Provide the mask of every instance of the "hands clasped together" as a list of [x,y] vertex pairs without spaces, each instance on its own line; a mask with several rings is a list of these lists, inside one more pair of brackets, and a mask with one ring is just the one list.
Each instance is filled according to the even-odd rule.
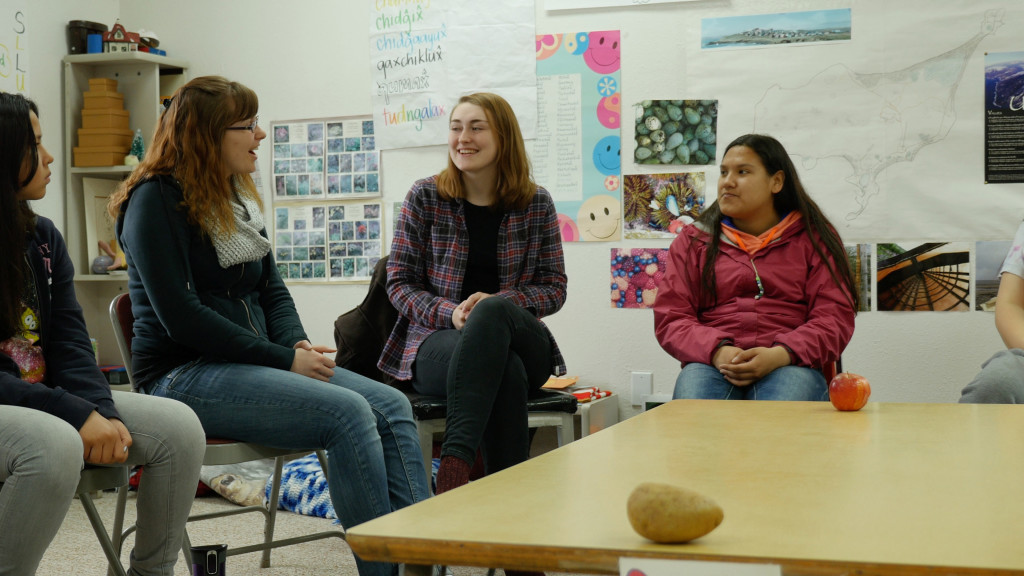
[[84,449],[83,458],[86,463],[93,464],[115,464],[125,462],[129,448],[132,444],[132,439],[129,432],[121,420],[113,418],[107,419],[94,410],[90,414],[85,422],[79,430]]
[[301,340],[294,345],[295,355],[289,371],[326,382],[334,375],[335,361],[324,354],[336,353],[336,349],[325,346],[314,346],[307,340]]
[[461,330],[464,326],[470,313],[475,305],[484,299],[493,295],[481,292],[476,292],[471,295],[456,307],[452,314],[452,321],[455,328]]
[[736,346],[726,345],[719,348],[713,358],[712,362],[728,382],[736,386],[745,386],[755,383],[776,369],[790,364],[790,357],[788,351],[783,346],[765,347],[757,347],[745,350]]

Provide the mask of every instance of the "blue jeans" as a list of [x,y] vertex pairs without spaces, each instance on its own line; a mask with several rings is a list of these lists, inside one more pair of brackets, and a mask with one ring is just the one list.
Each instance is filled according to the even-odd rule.
[[677,378],[672,399],[778,400],[799,401],[828,401],[828,385],[823,375],[818,371],[808,367],[786,366],[778,368],[760,380],[748,386],[736,386],[728,382],[717,369],[710,365],[699,363],[691,363],[684,366]]
[[[207,435],[257,443],[274,447],[303,450],[326,449],[328,453],[327,479],[333,505],[343,526],[349,528],[428,498],[428,484],[410,404],[404,394],[393,388],[338,367],[329,383],[287,371],[256,365],[197,360],[174,369],[156,383],[150,393],[176,399],[190,406],[199,416]],[[397,567],[391,564],[364,562],[356,557],[357,567],[362,576],[396,573]]]

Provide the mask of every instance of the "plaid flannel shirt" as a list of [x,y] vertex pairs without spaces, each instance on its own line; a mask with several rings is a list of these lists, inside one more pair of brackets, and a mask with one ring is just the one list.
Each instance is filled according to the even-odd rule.
[[[406,197],[398,217],[387,268],[387,290],[391,301],[399,312],[399,318],[385,346],[378,365],[382,371],[400,380],[411,380],[412,366],[419,346],[429,335],[440,329],[454,328],[451,315],[461,301],[461,292],[468,259],[468,234],[461,200],[446,201],[438,193],[434,176],[416,182]],[[498,257],[500,290],[495,296],[506,298],[540,318],[554,314],[565,303],[567,283],[561,240],[554,203],[546,190],[540,187],[527,209],[507,211],[499,228]],[[552,348],[552,374],[561,375],[566,371],[564,360],[549,330]]]

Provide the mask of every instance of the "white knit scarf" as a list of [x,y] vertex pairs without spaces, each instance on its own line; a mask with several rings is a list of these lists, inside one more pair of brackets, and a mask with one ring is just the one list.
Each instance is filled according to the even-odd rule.
[[271,242],[260,233],[264,226],[263,214],[258,203],[247,195],[240,192],[236,183],[232,205],[235,223],[235,233],[225,233],[215,221],[211,221],[211,239],[217,254],[220,266],[226,269],[237,264],[256,261],[264,257],[270,250]]

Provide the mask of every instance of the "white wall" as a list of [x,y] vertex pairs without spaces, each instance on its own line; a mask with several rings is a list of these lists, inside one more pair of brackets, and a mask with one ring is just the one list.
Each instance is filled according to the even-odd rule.
[[[273,0],[178,0],[174,2],[47,0],[47,9],[33,9],[32,62],[32,93],[44,109],[44,137],[52,150],[60,151],[60,125],[45,120],[59,118],[64,25],[68,19],[88,19],[111,22],[116,14],[129,29],[155,29],[169,55],[191,62],[190,75],[221,74],[249,85],[260,95],[262,122],[370,113],[370,87],[368,35],[369,0],[306,0],[284,3]],[[954,402],[981,362],[1002,345],[988,313],[889,313],[871,312],[858,315],[856,333],[843,358],[845,367],[871,379],[875,401]],[[656,345],[650,311],[611,309],[608,298],[608,257],[610,248],[661,244],[626,242],[565,245],[570,295],[563,311],[548,320],[565,354],[570,372],[586,383],[618,392],[623,415],[630,415],[628,375],[633,370],[653,370],[655,392],[670,393],[679,365]],[[684,34],[700,16],[829,8],[853,5],[856,10],[886,10],[884,1],[706,1],[555,13],[544,12],[542,0],[537,0],[537,33],[553,33],[620,28],[623,34],[622,93],[627,104],[646,97],[709,97],[688,94],[687,61],[694,40]],[[366,286],[296,286],[291,288],[306,327],[314,342],[333,343],[332,319],[360,302]],[[388,217],[391,203],[402,199],[412,181],[438,171],[445,163],[444,147],[386,151],[382,157],[384,200]],[[38,204],[39,211],[62,222],[61,188],[56,177],[48,199]],[[1019,34],[1003,34],[986,42],[985,50],[1019,51]],[[1003,233],[1014,230],[1021,208],[991,214]],[[979,92],[981,72],[975,57],[966,92]],[[269,181],[270,150],[261,152],[265,183]],[[988,237],[992,230],[984,230],[954,240]],[[923,30],[916,36],[923,45],[936,40]],[[985,2],[1010,7],[1015,1]],[[743,78],[736,78],[736,90],[743,90]],[[709,190],[713,190],[714,173],[709,178]],[[976,106],[980,97],[965,100]]]

